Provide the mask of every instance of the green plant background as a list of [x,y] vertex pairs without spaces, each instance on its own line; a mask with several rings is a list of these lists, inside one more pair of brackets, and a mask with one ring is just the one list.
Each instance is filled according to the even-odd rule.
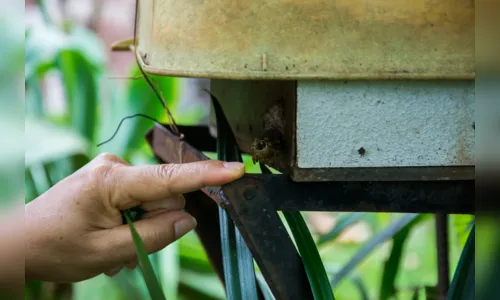
[[[25,201],[29,202],[83,165],[100,152],[111,152],[136,165],[156,163],[144,140],[144,134],[152,125],[151,121],[139,118],[126,121],[113,141],[99,148],[95,146],[112,135],[121,118],[138,113],[146,114],[161,121],[166,121],[165,113],[144,80],[127,80],[124,85],[110,79],[106,65],[106,47],[92,31],[75,24],[66,24],[63,28],[47,22],[46,26],[26,29],[25,68],[26,143],[25,168]],[[342,279],[334,287],[335,299],[388,299],[395,296],[399,299],[426,299],[424,288],[437,285],[436,247],[434,221],[431,215],[422,215],[409,219],[402,228],[395,230],[394,222],[406,216],[399,214],[366,214],[330,213],[339,220],[330,233],[321,236],[312,230],[313,236],[330,279],[342,273]],[[196,235],[192,232],[163,250],[149,256],[167,299],[225,299],[224,290],[212,268]],[[31,283],[26,286],[26,299],[148,299],[147,288],[138,271],[124,270],[112,279],[103,275],[71,285],[69,294],[58,294],[49,288],[47,283]],[[180,92],[181,78],[156,77],[177,122],[184,125],[198,124],[208,113],[203,105],[185,110],[180,104]],[[453,274],[470,229],[471,216],[450,216],[450,269]],[[49,74],[57,74],[64,88],[65,103],[63,112],[55,113],[48,110],[44,82]],[[366,242],[341,242],[338,236],[361,221],[369,227],[370,236]],[[253,165],[249,156],[243,156],[248,173],[260,173],[259,165]],[[131,77],[138,76],[139,70],[134,66],[129,72]],[[315,213],[302,213],[307,222]],[[389,235],[386,239],[381,238],[383,232]],[[210,157],[215,158],[215,153],[207,153]],[[309,228],[315,227],[308,221]]]

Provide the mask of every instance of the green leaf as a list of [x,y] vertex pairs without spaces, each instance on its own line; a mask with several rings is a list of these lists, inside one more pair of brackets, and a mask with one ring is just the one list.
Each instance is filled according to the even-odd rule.
[[333,279],[331,284],[334,287],[350,273],[376,248],[380,245],[387,240],[392,238],[395,235],[407,225],[420,215],[418,214],[406,214],[400,218],[392,223],[386,228],[374,236],[367,242],[361,248],[349,261],[337,274]]
[[38,25],[28,29],[29,34],[26,35],[25,68],[25,81],[33,77],[42,75],[47,71],[53,68],[57,67],[58,59],[62,52],[76,52],[87,60],[89,64],[96,68],[102,68],[106,62],[107,52],[103,43],[94,32],[82,26],[75,26],[67,33],[57,26],[51,23]]
[[221,207],[219,207],[219,220],[220,224],[223,262],[223,266],[226,288],[226,294],[228,299],[242,299],[242,287],[241,287],[238,261],[238,257],[236,241],[236,235],[234,225],[227,212]]
[[292,233],[302,259],[311,287],[315,299],[334,299],[332,289],[321,259],[313,239],[303,218],[300,212],[283,212],[284,215]]
[[69,108],[69,116],[71,125],[80,135],[84,137],[90,142],[94,142],[94,135],[97,122],[97,106],[98,102],[97,71],[93,65],[88,61],[87,57],[83,56],[79,51],[67,50],[60,52],[57,65],[62,75],[66,96],[67,103]]
[[148,255],[141,238],[137,232],[131,220],[131,216],[127,210],[124,214],[128,225],[131,231],[133,241],[136,247],[139,265],[152,300],[162,300],[166,299],[163,293],[162,289],[156,276],[149,260]]
[[208,257],[198,237],[194,232],[190,232],[178,241],[179,247],[180,262],[182,269],[186,268],[200,273],[209,273],[216,274],[212,266],[208,261]]
[[110,279],[114,285],[118,287],[123,293],[125,295],[123,299],[131,300],[138,299],[147,299],[149,293],[145,281],[139,268],[131,270],[124,268],[120,272]]
[[129,283],[128,288],[125,287],[117,283],[117,277],[120,277],[124,270],[112,278],[110,278],[103,274],[84,281],[77,282],[72,284],[73,291],[71,300],[85,300],[89,299],[96,300],[106,300],[110,299],[117,300],[125,300],[146,299],[139,294],[135,293],[132,284],[134,283]]
[[[417,288],[413,291],[413,294],[411,300],[419,300],[420,296],[419,298],[420,294],[420,290],[421,289]],[[425,299],[428,300],[432,300],[430,299]]]
[[[252,255],[240,233],[224,208],[219,207],[219,215],[221,234],[221,238],[223,257],[223,265],[226,287],[226,293],[229,300],[238,299],[257,299],[257,289]],[[216,117],[217,125],[217,151],[218,159],[224,161],[237,161],[242,162],[242,158],[237,145],[236,141],[220,105],[213,95],[210,94]]]
[[24,180],[25,188],[25,203],[28,203],[36,198],[38,195],[33,177],[30,170],[26,168],[25,173],[25,182]]
[[452,222],[454,230],[456,233],[460,247],[463,248],[467,240],[470,231],[474,220],[474,215],[469,215],[458,214],[454,215],[450,215]]
[[[300,212],[282,212],[289,226],[302,259],[311,287],[315,299],[334,299],[333,292],[326,272],[322,261],[310,232]],[[267,168],[264,164],[260,164],[261,171],[265,174],[272,174],[271,170]]]
[[392,247],[390,255],[388,259],[384,265],[384,271],[382,277],[382,282],[381,287],[380,294],[379,298],[382,300],[389,299],[395,295],[396,289],[395,287],[396,277],[400,268],[401,260],[405,243],[413,227],[417,224],[422,221],[424,215],[419,215],[403,227],[394,235]]
[[52,21],[49,14],[47,9],[46,0],[36,0],[36,2],[41,11],[43,18],[46,23],[48,23],[52,22]]
[[52,187],[52,183],[48,173],[47,168],[43,165],[39,164],[41,165],[35,165],[31,166],[30,170],[33,180],[36,191],[37,194],[40,195],[44,193]]
[[337,223],[333,229],[329,232],[320,236],[317,243],[319,246],[328,242],[334,240],[346,229],[361,220],[366,216],[367,212],[357,212],[355,213],[343,214],[339,219]]
[[49,122],[39,119],[27,118],[25,121],[25,138],[26,142],[25,163],[25,167],[29,168],[34,165],[43,165],[57,160],[64,157],[69,157],[77,155],[88,155],[88,144],[86,140],[73,130],[54,125]]
[[355,276],[350,276],[349,278],[355,285],[358,289],[360,293],[360,296],[362,300],[369,300],[368,291],[366,286],[360,277],[353,275]]
[[[368,290],[365,283],[363,281],[357,274],[352,274],[347,277],[347,280],[349,280],[355,285],[358,290],[360,294],[360,298],[363,300],[369,300],[369,297]],[[338,267],[335,267],[330,264],[326,269],[327,269],[327,273],[334,276],[338,273],[339,269]]]
[[43,291],[42,282],[37,281],[34,281],[30,282],[26,282],[25,285],[25,299],[41,299],[43,293],[41,292]]
[[180,279],[180,273],[179,246],[179,241],[176,241],[157,253],[158,257],[158,267],[159,279],[161,282],[163,287],[163,291],[167,298],[171,300],[178,300],[178,290]]
[[438,294],[438,290],[437,286],[425,286],[424,290],[425,294],[425,299],[428,300],[435,300],[439,299]]
[[256,278],[259,286],[263,294],[264,300],[275,300],[275,298],[270,289],[262,274],[258,272],[256,272]]
[[475,225],[473,225],[461,255],[451,283],[447,298],[447,300],[457,300],[474,299],[475,293]]
[[52,24],[47,24],[45,25],[35,26],[29,29],[29,33],[26,38],[25,63],[25,80],[27,81],[34,76],[43,74],[47,70],[52,67],[60,50],[65,47],[65,34],[56,26]]
[[107,48],[100,37],[93,31],[83,26],[77,26],[73,25],[70,33],[67,37],[67,48],[74,51],[78,51],[81,56],[85,57],[90,65],[96,68],[100,68],[104,66],[107,60]]
[[32,115],[37,117],[41,117],[44,115],[43,96],[41,89],[40,82],[38,76],[32,76],[26,83],[27,87],[26,94],[26,115]]
[[223,300],[227,299],[224,293],[224,289],[217,275],[213,274],[205,274],[199,273],[186,269],[181,269],[180,280],[181,286],[186,286],[197,294],[197,297],[192,297],[187,299],[206,299],[206,297],[213,299],[218,299]]

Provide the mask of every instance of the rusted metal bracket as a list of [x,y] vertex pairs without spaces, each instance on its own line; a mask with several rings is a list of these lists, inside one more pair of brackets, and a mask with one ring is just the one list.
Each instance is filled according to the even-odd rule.
[[[270,199],[253,193],[242,193],[230,184],[222,187],[209,187],[202,189],[205,194],[228,211],[246,242],[276,299],[313,299],[312,293],[302,261],[277,212]],[[180,139],[158,123],[147,135],[147,139],[153,149],[155,155],[160,161],[168,163],[186,163],[209,159],[185,141]],[[205,219],[211,228],[197,227],[197,232],[206,250],[212,264],[222,279],[222,267],[219,228]],[[190,199],[186,198],[186,210],[196,218],[201,212],[199,207],[191,206]],[[218,219],[213,212],[214,220]],[[203,199],[204,205],[207,200]]]
[[[206,206],[216,210],[216,203],[226,208],[243,236],[269,285],[277,299],[313,299],[302,262],[276,211],[354,211],[377,212],[421,213],[474,214],[475,185],[473,181],[366,182],[315,182],[299,183],[292,181],[287,175],[261,174],[247,174],[240,179],[222,187],[204,187],[195,200],[196,205],[188,203],[186,210],[196,218],[206,217]],[[159,123],[147,135],[147,139],[159,161],[169,163],[186,163],[210,159],[190,144],[190,136],[185,133],[182,140]],[[212,220],[205,218],[203,226],[198,226],[197,232],[219,277],[223,279],[218,220],[215,216]],[[206,138],[207,142],[212,143],[211,138]],[[204,148],[198,141],[198,147]]]
[[436,213],[459,214],[474,214],[475,185],[473,181],[450,181],[444,182],[432,181],[410,182],[312,182],[295,182],[284,175],[277,175],[254,174],[247,175],[231,184],[234,189],[246,193],[254,193],[272,200],[273,204],[278,210],[287,211],[325,211],[348,212],[383,212],[406,213]]
[[[290,211],[331,211],[419,213],[474,214],[475,185],[474,181],[447,181],[385,182],[381,181],[369,182],[302,182],[298,183],[283,175],[249,174],[227,186],[242,192],[254,193],[258,196],[270,199],[277,210]],[[189,136],[185,135],[184,141],[180,141],[164,127],[158,124],[150,132],[150,138],[155,155],[159,156],[164,161],[175,163],[204,160],[210,159],[187,143]],[[220,187],[212,187],[202,189],[212,200],[219,204],[225,205],[224,201],[220,196]]]

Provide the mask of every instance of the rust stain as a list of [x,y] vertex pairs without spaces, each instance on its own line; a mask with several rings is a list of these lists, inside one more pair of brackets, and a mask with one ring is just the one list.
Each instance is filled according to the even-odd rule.
[[[441,78],[474,76],[474,56],[475,14],[474,1],[468,0],[334,0],[330,1],[310,0],[294,0],[182,1],[164,0],[156,3],[153,16],[143,11],[144,26],[152,24],[152,37],[144,36],[144,50],[153,55],[150,67],[168,75],[193,73],[219,77],[224,73],[229,78],[239,78],[256,71],[256,78],[280,78],[280,74],[290,75],[289,66],[293,66],[293,74],[297,77],[316,74],[321,78],[357,74],[371,78],[388,74],[392,77],[421,78],[432,76]],[[265,69],[262,64],[262,53],[273,60]],[[393,70],[406,70],[399,73]]]

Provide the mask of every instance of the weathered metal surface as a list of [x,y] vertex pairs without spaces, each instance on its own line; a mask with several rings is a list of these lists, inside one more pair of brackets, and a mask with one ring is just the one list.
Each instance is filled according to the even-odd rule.
[[448,219],[448,215],[440,213],[435,215],[437,256],[438,274],[437,296],[437,300],[445,300],[448,294],[450,284],[449,259],[449,240]]
[[[204,193],[200,191],[189,193],[184,195],[186,201],[185,210],[195,218],[198,224],[195,230],[207,254],[207,257],[222,283],[224,284],[224,277],[222,261],[222,256],[219,224],[218,211],[218,207],[216,203]],[[177,163],[182,162],[180,158],[173,156],[167,156],[161,154],[165,152],[166,146],[174,143],[168,143],[167,139],[163,139],[158,143],[159,139],[155,137],[154,130],[150,130],[146,136],[146,139],[160,163]],[[160,131],[161,125],[156,125],[155,128]],[[171,138],[176,136],[171,133]],[[189,132],[189,130],[185,130],[182,132]],[[168,132],[165,128],[163,132]],[[158,144],[163,144],[162,147]]]
[[269,285],[276,299],[291,300],[314,299],[302,261],[279,216],[273,204],[271,199],[249,190],[241,190],[239,183],[232,183],[222,187],[222,197],[226,209],[239,229]]
[[[416,181],[410,182],[390,181],[322,182],[296,182],[284,175],[252,175],[248,174],[235,182],[232,186],[238,186],[237,190],[242,193],[249,188],[254,189],[263,196],[272,200],[273,204],[278,210],[295,211],[356,211],[379,212],[422,213],[474,214],[475,184],[474,180],[455,181]],[[181,142],[177,137],[158,124],[152,130],[154,153],[165,161],[178,162],[190,162],[209,159],[187,143],[182,142],[182,155],[179,155]],[[205,188],[204,192],[217,203],[223,203],[220,193],[220,188]]]
[[[221,106],[236,138],[238,145],[242,152],[249,153],[260,161],[269,165],[282,172],[288,173],[291,165],[292,155],[291,147],[294,129],[291,122],[285,122],[294,119],[293,115],[296,98],[296,81],[246,81],[224,80],[211,80],[210,91],[217,99]],[[216,126],[215,116],[211,108],[210,126]],[[260,142],[265,146],[259,149]]]
[[474,120],[475,106],[474,81],[299,81],[297,87],[296,140],[296,160],[294,165],[293,178],[298,181],[317,180],[414,180],[473,179],[475,159],[475,131]]
[[474,181],[426,181],[404,182],[393,181],[389,182],[374,181],[356,182],[296,182],[283,175],[261,175],[249,174],[231,184],[239,193],[250,192],[271,199],[274,205],[278,210],[289,211],[321,211],[370,212],[421,213],[474,214],[475,185]]
[[292,179],[298,182],[333,181],[399,181],[409,181],[420,180],[424,181],[433,180],[469,180],[475,177],[475,167],[445,167],[439,166],[437,167],[374,167],[352,168],[293,168],[291,172]]
[[[261,196],[253,197],[236,190],[230,184],[222,187],[210,187],[201,189],[208,197],[226,208],[245,240],[276,299],[313,299],[307,276],[300,257],[297,252],[272,203],[269,199]],[[156,157],[161,161],[172,163],[185,163],[209,159],[207,157],[172,133],[162,125],[156,124],[154,128],[148,133],[147,138]],[[205,248],[212,247],[208,253],[215,268],[220,271],[221,263],[220,258],[217,254],[220,250],[220,236],[217,249],[212,241],[202,241]],[[220,230],[214,228],[215,224],[210,222],[213,233],[220,235]],[[187,205],[186,209],[190,208],[195,213],[200,211]],[[200,239],[202,234],[210,235],[201,228]],[[207,198],[197,198],[203,201]]]
[[474,65],[475,9],[473,0],[382,0],[378,1],[350,0],[325,1],[321,0],[283,0],[279,1],[255,0],[226,1],[220,0],[206,1],[140,0],[138,24],[139,50],[142,54],[144,70],[151,73],[173,76],[242,79],[327,79],[473,78],[475,74]]
[[[221,241],[219,226],[218,207],[216,203],[202,192],[200,191],[184,194],[186,202],[185,211],[192,215],[197,221],[197,226],[195,230],[207,254],[207,256],[214,270],[223,284],[225,284],[222,260]],[[159,161],[165,163],[167,162]]]

